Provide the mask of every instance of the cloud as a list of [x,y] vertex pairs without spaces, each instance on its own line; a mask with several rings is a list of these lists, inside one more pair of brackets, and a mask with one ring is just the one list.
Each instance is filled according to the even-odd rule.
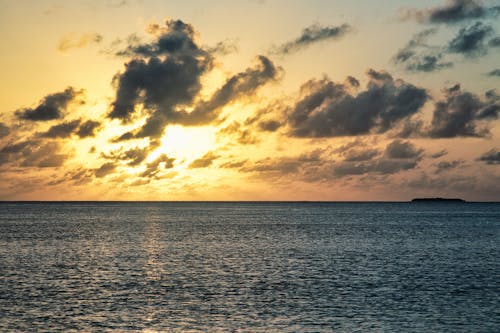
[[159,172],[160,172],[161,168],[165,169],[169,169],[173,168],[175,159],[174,158],[170,158],[166,155],[164,154],[159,155],[155,160],[150,163],[147,164],[146,170],[141,173],[139,177],[147,177],[149,178],[156,177]]
[[102,178],[114,172],[118,165],[112,162],[108,162],[106,163],[105,163],[98,168],[94,170],[94,173],[95,177],[100,178]]
[[434,103],[431,122],[427,124],[420,120],[413,120],[407,119],[401,130],[396,136],[405,138],[412,137],[444,138],[467,137],[486,137],[490,135],[489,124],[499,118],[500,106],[500,98],[494,90],[487,91],[483,97],[473,93],[461,90],[460,84],[457,84],[449,88],[443,89],[443,96]]
[[[334,164],[333,169],[333,175],[337,178],[348,176],[370,174],[376,174],[387,175],[397,173],[401,171],[413,169],[417,166],[423,155],[423,149],[416,148],[411,142],[396,140],[387,145],[383,154],[377,157],[378,152],[372,149],[368,149],[359,151],[352,149],[343,153],[345,159]],[[353,155],[357,158],[352,158]]]
[[436,168],[435,173],[437,174],[451,170],[456,168],[462,165],[465,162],[462,160],[454,160],[452,161],[441,161],[434,165]]
[[69,156],[66,154],[61,153],[61,146],[56,142],[43,142],[42,140],[34,139],[12,143],[8,143],[0,149],[0,166],[9,163],[15,166],[26,167],[37,167],[41,168],[54,167],[58,167],[63,165],[65,161]]
[[64,122],[50,127],[47,131],[39,134],[40,137],[49,138],[68,138],[74,134],[81,138],[92,137],[96,135],[95,131],[100,127],[100,123],[92,120],[88,120],[82,123],[80,119]]
[[277,54],[284,55],[294,53],[311,45],[322,41],[338,39],[353,31],[353,28],[348,24],[343,24],[339,26],[323,26],[319,24],[315,24],[304,28],[300,36],[293,40],[285,43],[276,47],[271,50],[271,54]]
[[248,68],[244,71],[231,76],[213,95],[209,100],[199,103],[193,111],[189,113],[180,113],[180,119],[178,122],[184,125],[193,125],[204,124],[215,119],[217,115],[213,113],[239,97],[252,95],[259,88],[270,81],[276,80],[281,72],[281,68],[275,66],[271,60],[261,55],[256,58],[256,65]]
[[76,133],[80,138],[94,137],[96,135],[96,131],[101,127],[101,123],[97,121],[91,120],[84,121],[86,122],[81,123]]
[[225,40],[217,43],[215,46],[207,47],[207,51],[212,54],[215,55],[221,55],[221,56],[230,54],[235,53],[238,51],[238,47],[236,43],[236,41],[230,40]]
[[488,46],[493,47],[500,47],[500,36],[497,36],[493,38],[488,41]]
[[114,81],[117,86],[116,96],[108,116],[114,119],[119,119],[125,122],[130,120],[137,104],[142,104],[147,109],[160,112],[166,116],[173,114],[177,105],[183,105],[191,103],[201,88],[200,76],[212,67],[212,58],[209,53],[200,48],[194,40],[194,30],[192,26],[179,20],[168,20],[164,29],[154,42],[149,44],[129,45],[123,54],[137,57],[125,64],[125,71],[116,75]]
[[83,94],[83,90],[76,90],[72,87],[67,87],[64,91],[47,95],[40,101],[38,106],[34,108],[23,108],[15,111],[15,115],[20,119],[32,121],[45,121],[63,118],[66,110],[71,102],[79,102],[83,105],[84,101],[77,98]]
[[344,157],[344,161],[350,162],[354,162],[365,161],[370,160],[376,156],[380,153],[378,149],[348,149],[350,150],[343,151],[340,155]]
[[192,169],[197,168],[205,168],[210,166],[215,160],[219,158],[219,156],[214,154],[213,152],[208,152],[202,157],[193,161],[188,167]]
[[70,137],[73,132],[77,129],[81,122],[78,118],[78,120],[68,121],[70,122],[64,122],[60,124],[52,126],[47,132],[43,133],[40,134],[41,137],[52,138],[66,138]]
[[65,53],[66,52],[71,49],[79,48],[83,48],[92,44],[97,44],[101,43],[103,39],[102,35],[95,33],[85,33],[80,35],[72,33],[61,38],[59,42],[57,47],[58,51]]
[[443,150],[439,151],[430,155],[430,158],[435,159],[442,157],[448,154],[447,150]]
[[136,166],[142,163],[147,157],[149,153],[150,147],[141,148],[135,147],[122,152],[121,150],[116,151],[109,153],[111,154],[107,154],[101,153],[101,157],[112,160],[117,161],[127,161],[128,166]]
[[400,80],[394,80],[388,72],[380,72],[370,69],[367,73],[369,81],[365,90],[355,94],[351,93],[352,87],[339,83],[335,83],[326,78],[319,80],[311,80],[302,85],[300,98],[291,108],[287,115],[291,136],[300,137],[328,137],[366,135],[372,133],[383,133],[387,131],[400,121],[417,113],[429,98],[426,90]]
[[500,77],[500,68],[496,69],[495,69],[487,73],[488,76],[495,77]]
[[479,121],[497,120],[500,109],[500,97],[495,95],[486,98],[482,98],[472,93],[462,91],[460,85],[456,85],[444,90],[444,99],[436,102],[431,123],[427,131],[427,135],[434,138],[473,137],[483,137],[489,135],[489,130],[485,127],[479,127]]
[[223,128],[218,131],[217,135],[221,137],[226,138],[229,136],[236,139],[236,142],[243,145],[254,144],[258,143],[259,141],[248,128],[243,128],[240,123],[234,122]]
[[247,160],[239,160],[235,161],[230,161],[219,165],[219,168],[224,168],[229,169],[240,168],[244,166],[249,161]]
[[244,121],[244,126],[250,126],[259,131],[270,132],[275,132],[280,128],[285,125],[280,119],[282,119],[288,107],[285,105],[284,101],[278,99],[271,102],[270,104],[263,108],[258,110]]
[[429,176],[423,171],[418,177],[404,182],[398,186],[404,187],[428,190],[430,190],[432,196],[436,196],[436,192],[449,193],[453,191],[459,196],[465,193],[470,193],[477,188],[478,185],[476,177],[464,175],[459,176],[447,177],[443,175],[435,176],[436,177]]
[[373,175],[391,175],[407,170],[414,169],[423,158],[423,149],[416,148],[412,143],[397,140],[388,144],[382,154],[378,149],[360,147],[356,144],[352,145],[347,145],[336,150],[340,152],[341,160],[337,161],[331,159],[327,150],[316,150],[309,153],[293,157],[282,157],[261,159],[251,164],[247,162],[238,169],[242,172],[254,173],[257,177],[310,182],[316,182],[329,181],[346,177]]
[[282,123],[276,120],[266,120],[258,123],[258,127],[261,131],[272,132],[276,131],[278,129],[282,126]]
[[322,156],[326,151],[322,149],[317,149],[310,152],[304,153],[297,156],[288,157],[266,158],[256,161],[252,164],[246,162],[240,169],[241,172],[255,172],[259,173],[265,177],[280,177],[284,175],[295,174],[301,174],[301,178],[306,178],[306,170],[313,172],[320,166],[327,162],[322,160]]
[[477,159],[478,160],[490,165],[495,165],[500,164],[500,151],[496,149],[492,149],[486,152]]
[[10,128],[6,125],[4,123],[0,122],[0,138],[2,138],[10,134]]
[[[277,78],[280,71],[269,59],[263,56],[258,56],[256,65],[232,76],[207,101],[196,101],[201,87],[200,77],[213,68],[213,55],[195,42],[195,32],[192,26],[181,21],[168,20],[165,27],[154,25],[148,29],[157,37],[152,43],[134,42],[118,54],[135,57],[125,65],[125,71],[116,75],[114,80],[117,87],[116,96],[107,117],[114,119],[119,119],[125,123],[131,121],[137,106],[141,105],[147,114],[146,124],[134,132],[126,133],[115,140],[135,138],[159,137],[167,124],[177,124],[192,126],[207,124],[217,119],[221,107],[240,97],[251,95],[262,85]],[[191,108],[190,112],[185,110]]]
[[469,26],[465,27],[458,30],[453,38],[447,42],[446,46],[429,45],[428,39],[437,33],[437,28],[432,28],[424,30],[414,35],[406,45],[396,53],[392,60],[394,64],[403,66],[405,70],[412,72],[433,72],[444,69],[453,67],[454,63],[446,59],[451,55],[458,54],[470,59],[480,57],[486,55],[491,47],[496,47],[497,39],[500,41],[500,37],[495,37],[487,42],[488,37],[494,33],[494,28],[490,25],[477,22]]
[[491,35],[494,31],[491,25],[486,25],[480,22],[478,22],[470,26],[466,27],[460,29],[455,37],[448,43],[448,52],[453,53],[461,54],[467,57],[478,57],[487,54],[487,47],[485,43],[487,37]]
[[486,7],[481,1],[473,0],[448,0],[445,5],[421,10],[415,9],[402,10],[401,16],[402,20],[413,19],[421,23],[444,24],[453,24],[471,20],[496,17],[500,12],[500,6]]
[[417,158],[421,156],[423,152],[423,149],[417,149],[412,143],[408,141],[404,142],[400,140],[396,140],[387,145],[385,153],[389,158],[402,159],[408,159]]
[[124,139],[148,137],[157,137],[161,135],[166,124],[180,124],[186,126],[195,126],[208,124],[216,120],[222,107],[241,97],[247,97],[253,94],[263,85],[278,78],[281,69],[277,67],[267,58],[263,56],[258,56],[256,63],[253,67],[248,68],[244,71],[236,74],[227,79],[225,83],[218,89],[214,93],[209,100],[198,102],[190,113],[183,110],[178,110],[167,112],[161,109],[154,110],[143,126],[137,131],[133,133],[126,133],[116,140]]
[[401,49],[398,52],[392,59],[394,63],[404,65],[407,71],[418,72],[431,72],[452,67],[454,63],[443,61],[443,54],[441,49],[439,48],[429,46],[427,42],[428,38],[437,32],[437,28],[430,28],[422,31],[414,35],[410,41]]

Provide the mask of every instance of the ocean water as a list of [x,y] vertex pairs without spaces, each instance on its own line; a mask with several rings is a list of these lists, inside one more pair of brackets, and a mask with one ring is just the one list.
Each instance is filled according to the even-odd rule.
[[500,332],[500,204],[490,203],[158,203],[0,203],[0,332],[352,332]]

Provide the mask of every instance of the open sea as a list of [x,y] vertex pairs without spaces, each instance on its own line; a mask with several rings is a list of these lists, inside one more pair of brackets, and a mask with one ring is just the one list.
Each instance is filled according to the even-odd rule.
[[69,203],[0,203],[0,332],[500,332],[500,203],[283,203],[163,202]]

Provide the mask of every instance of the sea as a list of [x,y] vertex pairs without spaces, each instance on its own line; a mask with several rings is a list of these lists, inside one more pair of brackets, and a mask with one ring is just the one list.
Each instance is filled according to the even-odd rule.
[[241,202],[2,202],[0,206],[0,332],[500,332],[500,203],[491,203]]

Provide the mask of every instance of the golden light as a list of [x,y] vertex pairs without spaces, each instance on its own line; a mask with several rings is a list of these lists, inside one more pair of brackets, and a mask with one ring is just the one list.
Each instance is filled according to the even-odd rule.
[[150,155],[148,160],[153,160],[161,154],[165,154],[170,157],[180,161],[189,162],[202,156],[208,152],[216,148],[216,128],[212,126],[194,127],[185,127],[178,125],[174,125],[167,127],[165,134],[161,140],[161,146]]

